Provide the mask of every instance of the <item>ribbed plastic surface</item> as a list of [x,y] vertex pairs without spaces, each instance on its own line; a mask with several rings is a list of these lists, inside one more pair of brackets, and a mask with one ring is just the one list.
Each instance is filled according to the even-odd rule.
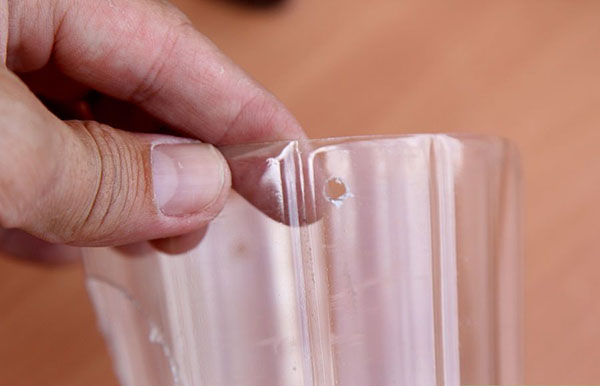
[[413,136],[346,138],[240,146],[223,149],[230,163],[236,190],[201,242],[188,251],[175,256],[158,252],[147,243],[113,249],[87,249],[85,259],[89,290],[122,385],[265,386],[457,386],[461,384],[510,384],[520,382],[521,255],[518,158],[513,147],[502,139],[471,136],[417,135]]

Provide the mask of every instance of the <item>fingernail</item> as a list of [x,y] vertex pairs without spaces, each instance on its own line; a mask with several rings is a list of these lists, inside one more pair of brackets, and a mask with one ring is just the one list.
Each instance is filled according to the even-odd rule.
[[155,146],[152,150],[152,168],[154,195],[157,204],[161,212],[168,216],[178,216],[197,213],[218,198],[224,186],[225,174],[224,160],[213,146],[206,144],[162,144]]

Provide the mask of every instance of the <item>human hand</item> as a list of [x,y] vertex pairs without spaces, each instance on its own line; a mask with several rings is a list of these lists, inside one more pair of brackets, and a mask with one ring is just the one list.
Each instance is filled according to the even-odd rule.
[[[0,0],[0,171],[0,250],[11,255],[49,260],[71,258],[79,254],[78,246],[106,246],[174,236],[202,228],[221,211],[231,184],[230,172],[224,159],[214,145],[296,138],[304,136],[296,121],[274,97],[252,81],[189,23],[188,19],[173,7],[158,0]],[[195,140],[162,134],[164,125]],[[66,117],[76,117],[88,120],[60,120]]]

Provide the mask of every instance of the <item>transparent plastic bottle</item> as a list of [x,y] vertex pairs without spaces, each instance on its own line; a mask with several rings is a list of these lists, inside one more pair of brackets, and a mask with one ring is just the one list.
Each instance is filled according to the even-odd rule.
[[235,146],[222,149],[231,166],[234,188],[225,207],[198,244],[175,255],[157,251],[148,243],[116,248],[90,248],[84,253],[88,288],[122,385],[261,386],[455,386],[463,384],[515,384],[521,380],[521,298],[520,184],[518,156],[513,146],[503,139],[476,136],[424,135],[340,138]]

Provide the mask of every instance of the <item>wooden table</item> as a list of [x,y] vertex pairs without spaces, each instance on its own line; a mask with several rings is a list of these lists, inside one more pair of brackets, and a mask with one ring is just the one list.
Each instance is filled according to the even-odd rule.
[[[376,133],[432,132],[476,132],[502,135],[515,141],[521,149],[524,167],[526,224],[526,382],[533,384],[600,384],[600,143],[600,1],[489,1],[355,0],[292,0],[277,9],[255,9],[215,0],[177,0],[178,4],[190,15],[197,27],[215,41],[223,50],[287,104],[312,137]],[[51,385],[116,385],[115,379],[85,294],[80,267],[49,269],[0,258],[0,386]]]

